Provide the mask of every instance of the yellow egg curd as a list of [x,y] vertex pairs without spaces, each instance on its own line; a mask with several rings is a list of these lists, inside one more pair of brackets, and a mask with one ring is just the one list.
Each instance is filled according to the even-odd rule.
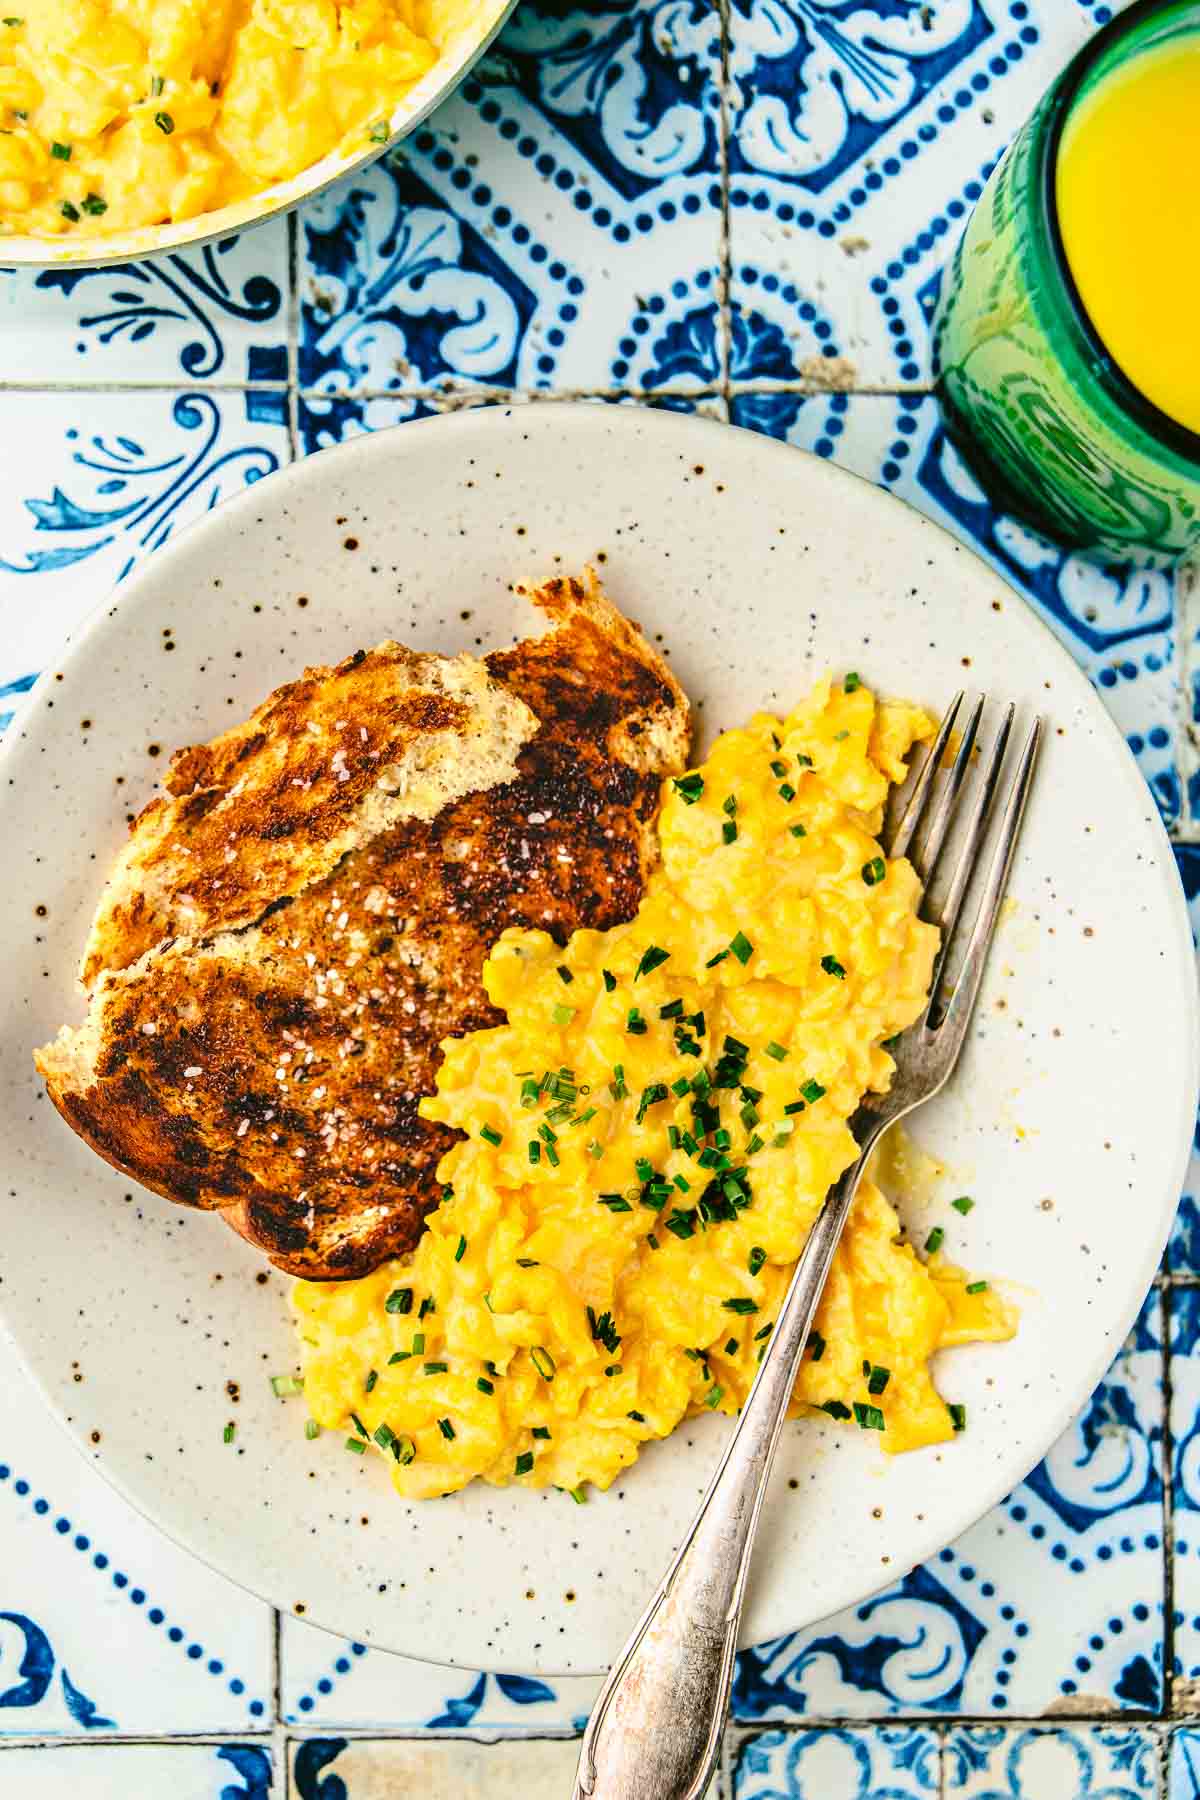
[[[938,935],[916,917],[918,882],[907,860],[886,860],[877,840],[888,790],[934,722],[912,705],[883,703],[852,675],[837,687],[823,680],[785,722],[763,714],[720,737],[698,770],[665,783],[659,823],[661,858],[634,919],[605,932],[578,931],[564,949],[540,930],[507,930],[484,968],[486,989],[509,1023],[447,1042],[436,1095],[421,1110],[465,1133],[438,1171],[447,1188],[413,1254],[359,1281],[294,1286],[306,1396],[313,1419],[383,1453],[398,1491],[410,1498],[441,1495],[470,1483],[607,1487],[649,1442],[703,1411],[736,1412],[745,1399],[800,1250],[830,1186],[858,1154],[846,1122],[866,1092],[886,1090],[894,1065],[885,1045],[921,1012]],[[819,1408],[895,1452],[947,1439],[964,1420],[938,1396],[928,1365],[945,1345],[1011,1336],[1014,1316],[997,1295],[937,1256],[926,1262],[902,1239],[898,1217],[877,1186],[864,1180],[833,1267],[796,1387],[794,1411]]]
[[294,175],[334,150],[386,139],[390,114],[406,92],[433,64],[462,0],[242,0],[15,0],[0,24],[0,233],[85,236],[190,217],[252,196],[273,183]]

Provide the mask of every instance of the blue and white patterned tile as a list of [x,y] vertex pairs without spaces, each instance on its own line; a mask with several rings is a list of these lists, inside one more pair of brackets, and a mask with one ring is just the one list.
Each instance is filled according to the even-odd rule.
[[249,384],[286,383],[289,377],[287,339],[289,281],[287,224],[280,218],[237,237],[189,251],[102,269],[0,270],[0,382],[31,386],[108,383],[178,385],[184,381]]
[[[1200,1276],[1200,1119],[1197,1120],[1194,1145],[1172,1231],[1163,1262],[1164,1271],[1175,1276]],[[1200,847],[1175,845],[1175,853],[1193,917],[1193,932],[1197,930],[1197,897],[1200,893]]]
[[1168,1773],[1167,1800],[1200,1800],[1200,1731],[1184,1728],[1173,1733],[1170,1746]]
[[1051,544],[992,506],[942,431],[936,400],[926,395],[890,396],[733,391],[731,417],[818,453],[887,488],[945,527],[994,566],[1031,604],[1093,681],[1138,760],[1168,826],[1180,818],[1181,793],[1174,585],[1171,575],[1118,567],[1100,568]]
[[1173,1698],[1184,1711],[1194,1711],[1200,1698],[1200,1289],[1188,1286],[1169,1288],[1166,1298],[1170,1355],[1170,1427],[1173,1450],[1173,1497],[1174,1511],[1173,1566],[1174,1637]]
[[121,392],[35,391],[5,394],[5,429],[0,446],[0,724],[18,708],[32,677],[52,659],[81,618],[136,564],[191,520],[289,461],[286,393],[271,389],[224,393],[201,390]]
[[1068,0],[934,0],[922,7],[878,0],[851,7],[814,6],[807,0],[732,0],[730,15],[730,247],[733,302],[761,308],[787,338],[796,374],[813,358],[844,357],[858,385],[891,387],[929,380],[929,311],[942,265],[992,166],[1045,87],[1108,10]]
[[538,1740],[487,1746],[471,1741],[397,1741],[322,1737],[291,1745],[291,1789],[298,1800],[382,1800],[383,1795],[420,1796],[422,1800],[558,1800],[571,1791],[578,1758],[578,1745],[570,1741]]
[[339,1639],[292,1618],[283,1617],[280,1632],[280,1705],[284,1722],[306,1726],[489,1736],[572,1733],[582,1728],[598,1690],[599,1679],[575,1677],[544,1679],[511,1675],[483,1675],[410,1660]]
[[0,1791],[15,1800],[60,1800],[68,1793],[76,1800],[158,1800],[169,1794],[172,1800],[270,1800],[281,1792],[273,1783],[272,1752],[263,1744],[233,1743],[219,1745],[185,1744],[100,1746],[83,1753],[76,1747],[0,1750]]
[[826,1727],[803,1731],[766,1731],[733,1739],[730,1746],[732,1800],[930,1800],[940,1794],[938,1739],[934,1731],[922,1726],[896,1726],[865,1730]]
[[1161,1745],[1157,1733],[1148,1728],[1079,1725],[1018,1731],[995,1727],[958,1728],[947,1733],[943,1752],[945,1800],[1084,1800],[1157,1800],[1161,1792]]
[[719,383],[724,371],[718,300],[723,215],[719,179],[720,19],[706,0],[611,0],[608,5],[525,5],[464,87],[395,155],[307,206],[299,216],[299,379],[305,389],[394,393],[486,384],[542,391],[625,388],[686,391]]
[[[233,1733],[264,1729],[271,1714],[273,1621],[270,1610],[180,1550],[132,1510],[81,1457],[43,1407],[12,1350],[0,1342],[0,1541],[4,1546],[0,1609],[0,1735],[102,1739],[108,1734]],[[80,1382],[80,1407],[86,1420],[86,1382]],[[4,1791],[3,1771],[14,1766],[0,1759],[0,1791]]]
[[1056,1708],[1093,1706],[1100,1712],[1156,1710],[1161,1702],[1163,1580],[1161,1331],[1159,1296],[1150,1294],[1134,1331],[1080,1418],[1018,1489],[960,1539],[880,1594],[820,1625],[748,1650],[740,1656],[734,1691],[734,1716],[747,1722],[812,1717],[868,1718],[898,1713],[1036,1716]]

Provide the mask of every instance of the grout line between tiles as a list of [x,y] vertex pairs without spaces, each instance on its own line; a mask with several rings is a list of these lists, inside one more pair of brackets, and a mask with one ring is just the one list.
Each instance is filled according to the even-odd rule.
[[1163,1666],[1162,1670],[1163,1714],[1168,1721],[1175,1717],[1174,1680],[1175,1659],[1174,1502],[1174,1443],[1172,1423],[1172,1402],[1173,1380],[1171,1361],[1173,1310],[1168,1282],[1160,1292],[1160,1322],[1162,1345],[1162,1421],[1163,1515],[1162,1547],[1163,1559],[1163,1613],[1162,1628]]
[[720,34],[719,104],[718,147],[721,195],[718,293],[719,319],[719,374],[722,396],[729,408],[732,362],[732,296],[733,292],[729,164],[731,137],[730,76],[731,54],[731,27],[730,0],[719,0]]
[[1179,758],[1180,795],[1180,812],[1177,833],[1181,841],[1189,841],[1200,829],[1200,820],[1193,819],[1190,794],[1191,778],[1197,771],[1199,747],[1193,735],[1192,699],[1196,674],[1196,649],[1193,613],[1200,610],[1200,558],[1188,558],[1180,567],[1177,575],[1175,621],[1178,662],[1178,679],[1176,685],[1177,730],[1176,739]]
[[678,399],[723,398],[763,394],[814,397],[836,392],[863,399],[926,396],[934,391],[927,385],[911,384],[843,386],[811,381],[740,381],[723,378],[713,385],[695,388],[587,387],[561,389],[441,386],[385,389],[369,388],[310,389],[290,381],[263,381],[195,382],[182,377],[176,380],[104,382],[0,382],[0,393],[31,395],[68,394],[239,393],[288,392],[302,398],[310,394],[324,401],[371,399],[451,403],[467,401],[518,402],[560,402],[584,399],[608,400],[635,399],[665,404]]

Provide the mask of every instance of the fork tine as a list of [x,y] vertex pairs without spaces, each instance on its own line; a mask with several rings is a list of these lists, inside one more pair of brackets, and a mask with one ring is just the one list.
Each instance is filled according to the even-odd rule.
[[911,858],[925,889],[929,887],[948,833],[964,780],[968,772],[986,699],[985,694],[977,701],[964,727],[961,743],[947,780],[942,784],[933,813],[918,850],[915,845]]
[[1018,838],[1042,734],[1043,721],[1035,718],[1019,760],[1005,806],[999,837],[992,855],[983,892],[954,988],[941,1019],[931,1021],[946,1054],[956,1058],[976,1001]]
[[935,739],[925,759],[902,816],[895,829],[888,851],[889,857],[896,858],[907,856],[913,838],[926,809],[933,787],[933,782],[960,707],[966,695],[961,689],[952,700],[944,716]]
[[976,785],[960,854],[938,918],[932,921],[941,931],[941,944],[935,963],[931,992],[936,997],[938,981],[948,944],[954,932],[972,875],[978,861],[980,848],[987,826],[1015,715],[1015,707],[1010,704],[994,740]]

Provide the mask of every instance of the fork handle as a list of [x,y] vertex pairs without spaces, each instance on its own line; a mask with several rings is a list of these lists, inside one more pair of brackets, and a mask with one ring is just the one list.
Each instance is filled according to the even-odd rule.
[[573,1800],[700,1800],[715,1769],[731,1690],[735,1650],[754,1537],[776,1448],[811,1325],[866,1159],[882,1126],[862,1119],[869,1126],[859,1156],[829,1192],[799,1260],[763,1360],[737,1424],[681,1549],[609,1674],[585,1730]]

